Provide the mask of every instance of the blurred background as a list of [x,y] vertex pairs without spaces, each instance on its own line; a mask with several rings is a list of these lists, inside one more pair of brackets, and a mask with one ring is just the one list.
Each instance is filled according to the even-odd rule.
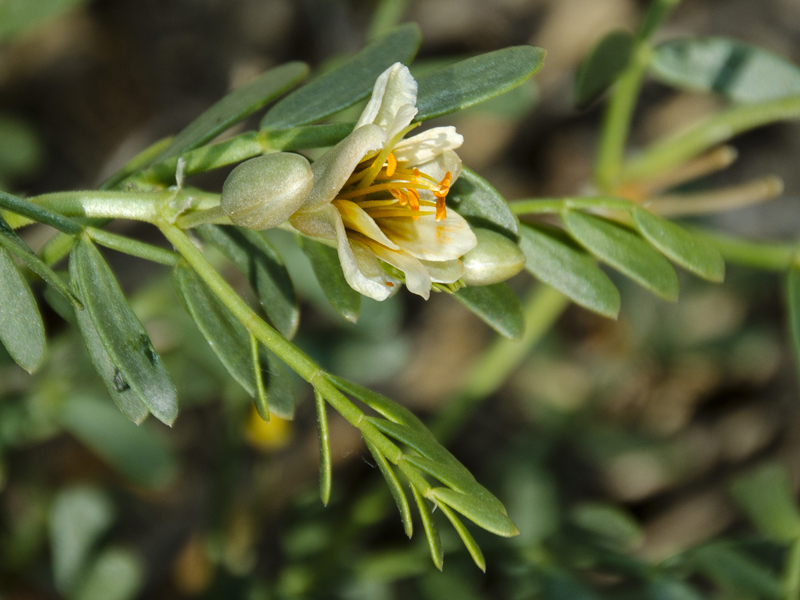
[[[674,306],[611,274],[622,292],[623,309],[616,323],[571,306],[500,390],[478,403],[448,439],[450,450],[505,503],[522,534],[511,541],[474,531],[487,556],[487,575],[477,571],[450,528],[441,528],[447,554],[443,574],[434,569],[421,534],[407,541],[375,465],[356,431],[330,412],[335,469],[333,502],[323,509],[317,494],[317,446],[314,410],[308,388],[298,384],[296,420],[260,424],[245,393],[227,376],[174,297],[167,269],[108,252],[123,286],[177,383],[183,411],[175,427],[129,425],[108,399],[72,326],[48,308],[49,358],[32,378],[0,354],[0,597],[4,600],[170,598],[619,598],[778,597],[773,582],[783,563],[783,545],[757,535],[730,493],[731,483],[765,464],[784,466],[795,491],[800,483],[800,401],[778,277],[730,266],[725,284],[714,286],[682,274],[682,298]],[[154,141],[179,130],[228,91],[282,61],[301,60],[321,69],[363,46],[375,25],[375,3],[367,0],[0,0],[0,105],[0,188],[22,195],[93,187]],[[422,0],[399,3],[403,20],[418,22],[423,34],[417,69],[521,43],[547,48],[546,65],[534,79],[511,93],[443,120],[465,136],[461,158],[509,199],[582,193],[589,182],[602,102],[579,112],[571,104],[575,68],[592,45],[610,29],[634,29],[647,3],[634,0]],[[297,343],[333,372],[379,390],[434,424],[443,407],[463,393],[463,380],[496,334],[444,293],[425,302],[404,292],[381,304],[365,300],[358,325],[349,325],[328,308],[306,260],[289,235],[269,234],[288,265],[304,307]],[[692,185],[699,190],[776,174],[786,183],[784,196],[768,204],[715,217],[705,223],[748,237],[793,241],[800,230],[800,124],[779,124],[736,138],[737,166]],[[795,0],[684,0],[657,39],[688,35],[734,36],[800,62],[800,4]],[[721,102],[709,96],[681,93],[649,81],[637,110],[632,142],[638,147],[720,110]],[[216,192],[228,170],[198,176],[191,183]],[[25,230],[26,240],[36,249],[52,234],[43,227]],[[755,593],[730,577],[755,568]],[[522,274],[511,282],[523,299],[535,284]],[[153,230],[117,224],[118,230],[155,241]]]

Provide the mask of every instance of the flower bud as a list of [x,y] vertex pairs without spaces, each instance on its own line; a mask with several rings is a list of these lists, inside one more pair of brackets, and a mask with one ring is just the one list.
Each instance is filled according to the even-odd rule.
[[314,177],[308,160],[301,155],[290,153],[273,153],[248,160],[236,167],[230,174],[223,185],[221,199],[221,208],[234,224],[251,229],[261,230],[275,227],[283,223],[301,206],[313,187]]
[[517,245],[506,237],[491,230],[475,228],[473,229],[478,241],[477,246],[471,250],[461,258],[464,268],[461,279],[467,286],[482,286],[504,281],[520,272],[524,266],[526,261],[525,256]]

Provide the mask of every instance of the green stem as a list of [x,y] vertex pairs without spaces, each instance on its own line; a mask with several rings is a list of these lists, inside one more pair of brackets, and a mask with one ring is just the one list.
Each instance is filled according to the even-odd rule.
[[621,178],[623,158],[636,103],[650,58],[651,48],[648,42],[641,42],[634,49],[631,62],[615,84],[605,115],[600,137],[594,173],[595,183],[600,190],[608,192],[616,188]]
[[611,197],[568,197],[564,198],[544,198],[528,199],[509,202],[508,204],[513,213],[517,215],[534,214],[552,214],[559,213],[567,209],[588,210],[601,208],[603,209],[629,211],[632,206],[632,201]]
[[255,337],[275,354],[288,366],[309,383],[349,422],[360,429],[365,437],[370,436],[370,441],[393,456],[400,450],[394,447],[394,451],[386,445],[394,446],[382,435],[373,437],[368,421],[364,421],[364,413],[342,394],[327,378],[325,372],[311,359],[258,316],[242,298],[237,294],[211,265],[183,231],[174,225],[162,221],[157,224],[165,236],[201,278],[234,315]]
[[562,294],[549,286],[542,284],[537,286],[524,305],[526,329],[524,337],[518,341],[499,338],[482,354],[477,363],[470,370],[470,375],[461,388],[445,406],[431,426],[431,430],[444,445],[450,440],[480,402],[496,391],[550,329],[569,304],[569,300]]
[[705,239],[718,249],[727,262],[762,270],[780,272],[784,272],[793,267],[800,267],[800,256],[797,245],[744,240],[727,234],[709,231],[701,228],[687,228],[695,234]]
[[594,173],[594,182],[600,190],[608,192],[617,188],[621,180],[624,155],[636,104],[651,57],[652,51],[650,38],[681,0],[653,0],[640,26],[629,64],[615,84],[607,107],[601,132]]
[[10,194],[0,191],[0,207],[16,214],[21,215],[30,219],[50,226],[62,232],[71,236],[79,235],[83,231],[83,227],[59,214],[40,206],[36,205],[33,199],[24,200]]
[[183,215],[176,220],[176,224],[182,229],[188,229],[200,226],[206,224],[231,224],[230,219],[220,206],[217,206],[201,211],[194,212]]
[[648,179],[669,171],[704,152],[710,148],[726,141],[743,132],[774,122],[800,119],[800,95],[762,103],[731,108],[721,112],[688,130],[653,145],[636,158],[628,162],[623,169],[622,178],[625,182]]
[[791,545],[787,559],[784,575],[785,600],[800,600],[800,540],[796,540]]
[[110,191],[72,191],[47,194],[31,198],[30,201],[38,205],[57,212],[65,216],[99,218],[120,218],[150,222],[154,222],[160,218],[162,206],[176,197],[176,192],[170,191],[152,193],[148,192]]
[[134,256],[148,260],[167,266],[176,266],[181,260],[181,256],[174,252],[123,236],[119,235],[99,229],[87,227],[86,232],[91,239],[108,248]]

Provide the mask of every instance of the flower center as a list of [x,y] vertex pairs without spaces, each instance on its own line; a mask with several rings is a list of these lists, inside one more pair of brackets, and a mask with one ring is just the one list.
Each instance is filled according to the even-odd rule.
[[335,200],[348,200],[354,202],[372,218],[411,218],[415,220],[420,216],[434,214],[437,222],[446,218],[445,200],[452,183],[452,174],[448,171],[440,182],[416,168],[408,168],[399,163],[393,154],[381,152],[373,161],[371,157],[361,162],[338,195]]

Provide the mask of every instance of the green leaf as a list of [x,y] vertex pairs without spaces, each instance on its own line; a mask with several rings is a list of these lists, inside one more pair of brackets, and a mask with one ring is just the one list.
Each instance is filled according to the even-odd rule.
[[431,490],[430,494],[436,501],[446,504],[488,531],[504,537],[512,537],[518,535],[519,531],[512,521],[505,515],[499,512],[492,506],[475,497],[448,488],[438,487]]
[[11,255],[4,248],[0,247],[0,340],[14,361],[27,371],[31,373],[39,367],[43,361],[46,346],[44,328],[37,304],[27,283],[17,267]]
[[[153,415],[166,424],[171,425],[178,415],[178,404],[176,390],[146,331],[128,304],[111,270],[96,247],[89,240],[82,238],[75,244],[70,257],[70,274],[93,325],[95,332],[115,369],[113,379],[115,388],[121,392],[130,387]],[[82,328],[85,337],[91,337],[92,333]],[[101,376],[107,381],[107,373],[101,371]],[[87,348],[91,342],[87,338]],[[82,319],[79,315],[79,326]]]
[[443,562],[444,554],[438,529],[426,501],[413,485],[410,485],[412,493],[418,508],[434,565],[441,571],[443,567]]
[[800,515],[789,475],[785,468],[777,464],[767,464],[746,475],[738,477],[731,485],[731,492],[737,503],[762,533],[779,542],[790,542],[800,538]]
[[97,559],[85,579],[72,597],[75,600],[131,600],[138,595],[146,580],[146,572],[145,567],[141,559],[131,551],[120,548],[110,548],[102,553]]
[[785,286],[786,290],[785,294],[788,313],[789,317],[788,322],[789,331],[793,347],[796,366],[800,373],[800,270],[796,268],[791,268],[787,274]]
[[378,393],[340,377],[326,373],[326,377],[337,387],[362,402],[385,418],[391,421],[405,425],[418,432],[422,435],[432,435],[419,418],[415,416],[412,412]]
[[486,286],[463,288],[455,293],[454,297],[500,334],[511,339],[519,339],[524,335],[525,322],[521,304],[518,298],[506,283],[499,283]]
[[114,506],[105,492],[98,488],[86,486],[73,486],[60,491],[54,500],[50,510],[49,523],[50,545],[55,583],[58,589],[64,595],[73,587],[94,545],[110,526],[114,517]]
[[651,69],[653,76],[665,84],[686,90],[714,93],[736,103],[757,103],[800,94],[800,67],[780,56],[761,48],[737,40],[719,37],[670,40],[656,47],[652,55]]
[[2,217],[0,217],[0,245],[23,262],[25,266],[40,277],[53,289],[58,292],[78,308],[82,308],[82,304],[69,288],[61,277],[60,277],[32,251],[28,245],[20,238],[16,234]]
[[584,108],[590,104],[606,91],[616,80],[629,64],[634,46],[634,37],[631,33],[624,31],[615,31],[609,33],[599,41],[580,65],[577,72],[574,90],[574,104],[579,108]]
[[265,72],[253,81],[235,90],[224,97],[203,113],[176,136],[167,148],[157,157],[156,161],[161,161],[198,147],[209,141],[252,113],[260,109],[267,103],[293,87],[308,74],[307,64],[300,62],[290,62]]
[[457,491],[475,497],[501,515],[506,515],[506,510],[502,503],[484,487],[480,485],[471,473],[446,449],[441,445],[429,431],[419,431],[407,426],[382,419],[371,417],[366,417],[377,429],[410,447],[422,456],[406,455],[403,459]]
[[658,296],[670,301],[678,300],[679,288],[678,277],[670,263],[639,236],[620,226],[598,217],[574,211],[564,211],[561,216],[564,223],[571,236],[596,257],[618,270]]
[[306,124],[323,119],[352,105],[370,94],[377,78],[382,72],[396,62],[407,63],[415,56],[422,36],[416,24],[404,24],[371,43],[362,50],[335,69],[317,77],[306,85],[285,97],[267,112],[261,122],[261,129],[277,130]]
[[[318,424],[319,448],[320,456],[319,460],[320,476],[320,493],[323,505],[327,506],[330,498],[332,479],[332,474],[331,470],[332,464],[326,404],[324,397],[315,389],[315,401]],[[375,454],[371,447],[370,451]]]
[[261,375],[266,378],[266,394],[269,400],[269,411],[281,418],[290,420],[294,418],[296,403],[294,391],[290,377],[283,364],[277,356],[262,346],[260,350],[260,360],[262,367]]
[[442,511],[456,530],[458,534],[477,566],[484,572],[486,571],[486,565],[484,556],[478,545],[465,526],[457,516],[454,511],[449,508],[447,504],[442,503],[438,505]]
[[370,441],[365,439],[368,448],[385,479],[400,514],[404,529],[407,536],[411,538],[413,534],[413,525],[410,508],[408,501],[398,478],[391,466],[386,459],[374,445]]
[[562,232],[554,228],[546,228],[537,224],[523,223],[519,245],[526,257],[526,269],[535,277],[559,291],[581,306],[606,317],[616,319],[619,313],[621,300],[619,292],[609,278],[597,265],[594,259],[580,249]]
[[89,311],[84,309],[71,311],[77,323],[92,363],[100,376],[115,404],[130,420],[137,424],[141,424],[150,413],[146,404],[132,387],[128,385],[122,373],[109,353],[95,326]]
[[74,397],[65,401],[59,416],[59,421],[65,430],[69,432],[130,481],[138,485],[150,488],[162,488],[170,483],[175,477],[178,465],[174,456],[152,429],[145,425],[139,426],[135,425],[122,416],[118,410],[105,401],[90,397]]
[[516,242],[519,237],[519,227],[517,218],[511,211],[506,202],[490,183],[470,169],[464,167],[459,177],[447,197],[447,205],[466,219],[473,227],[486,228],[501,234]]
[[326,297],[337,312],[349,321],[356,323],[361,307],[361,295],[357,292],[346,282],[336,249],[303,236],[297,236],[298,243],[308,257],[314,272]]
[[231,226],[203,225],[195,229],[202,239],[215,246],[234,263],[237,267],[248,279],[269,319],[278,331],[288,338],[293,336],[299,324],[299,308],[290,277],[278,253],[266,239],[258,232]]
[[729,542],[713,542],[701,548],[692,551],[690,560],[695,567],[720,586],[734,592],[738,595],[752,595],[758,598],[764,598],[772,600],[783,598],[782,587],[777,577],[753,559],[737,551]]
[[265,140],[265,144],[274,149],[284,151],[292,151],[333,146],[346,137],[353,131],[356,123],[333,123],[329,124],[310,125],[275,131],[259,132],[259,136]]
[[146,148],[127,162],[127,163],[99,186],[99,189],[106,190],[110,190],[114,188],[128,177],[152,164],[155,159],[167,149],[174,139],[174,136],[168,136],[157,141]]
[[263,377],[263,371],[261,361],[260,343],[256,337],[252,332],[247,332],[249,337],[250,353],[250,362],[249,366],[255,379],[255,394],[254,398],[256,410],[261,418],[266,422],[270,421],[269,401]]
[[185,265],[178,265],[173,272],[173,280],[176,290],[186,309],[218,358],[232,377],[252,396],[257,395],[250,351],[249,333],[241,323],[222,303],[191,268]]
[[34,2],[27,0],[3,0],[0,4],[0,41],[4,41],[24,31],[41,25],[64,14],[68,11],[86,2],[86,0],[38,0]]
[[723,282],[725,274],[725,263],[719,251],[709,242],[673,223],[657,216],[642,208],[634,206],[632,212],[634,223],[640,234],[656,248],[673,261],[699,277],[714,282]]
[[516,87],[533,75],[543,66],[545,51],[541,48],[530,46],[515,46],[477,56],[440,69],[420,78],[418,82],[417,121],[422,121],[463,109],[499,95]]

